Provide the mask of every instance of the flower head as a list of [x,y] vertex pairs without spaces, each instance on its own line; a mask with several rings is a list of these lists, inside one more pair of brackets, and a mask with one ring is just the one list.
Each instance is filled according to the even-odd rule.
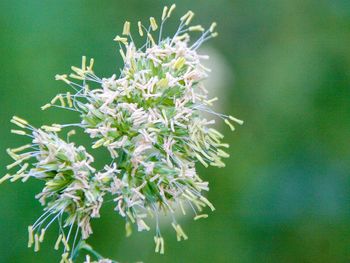
[[[45,181],[45,187],[37,196],[45,208],[45,214],[30,229],[30,234],[39,229],[45,221],[50,218],[62,220],[64,213],[65,217],[60,237],[65,246],[64,256],[69,249],[68,244],[73,226],[77,224],[77,231],[85,240],[92,232],[89,219],[97,217],[105,195],[111,195],[115,203],[115,209],[125,220],[127,236],[132,233],[132,224],[136,224],[138,231],[149,230],[148,222],[150,216],[156,220],[155,243],[155,252],[164,253],[165,247],[159,224],[159,214],[168,213],[172,216],[172,225],[179,241],[188,238],[181,226],[177,222],[173,212],[179,208],[186,215],[186,207],[190,207],[194,214],[194,219],[206,218],[207,214],[202,213],[205,206],[214,211],[214,207],[204,195],[209,189],[208,182],[202,180],[196,170],[196,165],[224,167],[223,159],[230,156],[223,150],[229,146],[222,142],[224,136],[214,128],[215,122],[220,118],[234,131],[233,121],[242,125],[242,121],[230,116],[214,112],[211,108],[216,98],[209,98],[202,81],[208,77],[209,70],[201,62],[209,57],[198,53],[198,48],[206,41],[216,36],[214,22],[207,31],[200,25],[191,25],[194,14],[191,10],[181,17],[179,27],[172,37],[163,37],[163,30],[165,23],[172,15],[176,5],[164,8],[160,22],[151,17],[147,26],[138,21],[136,32],[146,40],[140,48],[134,43],[132,35],[133,28],[130,22],[125,22],[122,34],[115,37],[124,65],[119,76],[115,74],[110,77],[98,77],[93,70],[94,61],[92,58],[88,66],[84,55],[81,67],[72,67],[73,74],[56,75],[56,79],[64,82],[72,87],[74,91],[56,95],[43,109],[54,107],[63,108],[80,113],[81,123],[46,126],[36,130],[25,121],[16,117],[12,121],[19,126],[30,131],[30,136],[26,131],[18,130],[13,132],[22,135],[29,135],[32,139],[32,144],[7,151],[16,161],[9,168],[20,164],[20,169],[15,175],[4,178],[14,180],[21,178],[25,180],[31,177]],[[111,159],[102,171],[97,171],[92,167],[93,157],[87,153],[84,147],[65,142],[56,135],[63,129],[71,126],[79,127],[93,139],[92,149],[103,147],[110,153]],[[190,34],[195,31],[200,32],[200,37],[192,42]],[[31,158],[35,160],[30,166],[26,161]],[[18,152],[28,149],[25,153],[18,155]],[[68,235],[62,230],[68,227]],[[30,235],[31,244],[35,241]],[[90,262],[89,256],[86,262]]]
[[[91,165],[94,159],[90,154],[88,154],[83,146],[75,146],[74,143],[68,143],[58,137],[57,132],[61,129],[60,125],[44,126],[40,129],[35,128],[20,118],[15,117],[11,120],[22,128],[22,130],[13,130],[14,133],[25,135],[31,138],[31,143],[15,149],[7,149],[8,154],[14,159],[14,163],[7,166],[10,171],[16,166],[21,168],[12,175],[5,176],[13,182],[20,179],[24,182],[30,178],[38,179],[46,184],[40,193],[36,196],[44,207],[44,213],[33,225],[28,227],[29,233],[29,247],[35,243],[35,250],[39,250],[39,245],[43,240],[46,231],[53,222],[58,221],[60,228],[60,233],[59,240],[63,243],[65,250],[70,251],[68,243],[72,237],[73,226],[76,225],[76,235],[80,232],[83,239],[88,238],[92,231],[89,219],[99,217],[99,211],[103,201],[104,192],[100,190],[102,183],[94,174],[95,170]],[[69,230],[67,234],[62,230],[67,227]],[[60,242],[56,243],[57,248]]]

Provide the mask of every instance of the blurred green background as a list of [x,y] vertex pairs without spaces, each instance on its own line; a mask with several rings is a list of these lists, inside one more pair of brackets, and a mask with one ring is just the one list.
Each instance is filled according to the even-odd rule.
[[[208,26],[213,19],[218,22],[219,37],[204,45],[215,57],[210,66],[219,71],[210,83],[215,91],[216,80],[222,99],[221,110],[245,120],[245,124],[232,134],[225,126],[221,128],[231,146],[229,151],[231,156],[225,169],[201,169],[201,174],[211,182],[210,198],[217,209],[208,219],[196,222],[189,218],[183,218],[182,224],[190,238],[185,242],[177,243],[172,229],[164,225],[163,230],[166,241],[166,255],[154,254],[153,233],[136,233],[130,238],[125,238],[122,220],[114,213],[112,204],[104,206],[102,219],[93,221],[95,232],[90,241],[103,255],[125,262],[220,262],[350,262],[350,256],[350,61],[350,1],[346,0],[240,0],[190,1],[178,0],[176,18],[191,8],[197,14],[196,21]],[[59,92],[68,90],[66,86],[53,80],[54,74],[69,72],[70,65],[79,65],[82,54],[95,58],[97,75],[108,77],[118,70],[121,61],[113,37],[121,31],[124,20],[128,19],[134,24],[140,19],[147,20],[149,16],[161,16],[162,6],[173,2],[151,0],[144,1],[128,0],[91,1],[65,0],[58,1],[0,0],[0,126],[0,174],[6,174],[5,167],[10,161],[5,152],[6,148],[20,145],[26,141],[9,133],[11,115],[21,115],[37,126],[48,123],[78,120],[74,114],[53,110],[41,112],[39,108]],[[56,237],[53,229],[39,254],[26,248],[27,228],[41,213],[42,209],[34,197],[41,187],[40,183],[31,181],[26,184],[3,184],[0,188],[0,263],[59,262],[59,254],[52,249]],[[175,19],[168,26],[168,32],[173,32],[177,23]]]

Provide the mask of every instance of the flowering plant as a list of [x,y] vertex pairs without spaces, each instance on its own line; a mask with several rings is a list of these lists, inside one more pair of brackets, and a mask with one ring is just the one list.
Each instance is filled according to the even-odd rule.
[[[122,36],[116,36],[114,40],[119,44],[124,65],[119,76],[114,75],[108,78],[98,77],[93,70],[94,60],[90,59],[88,66],[85,55],[82,59],[81,67],[73,67],[70,75],[56,75],[56,80],[61,80],[70,86],[73,91],[59,94],[41,108],[44,110],[55,107],[77,112],[81,119],[81,123],[44,125],[40,128],[35,128],[22,118],[14,117],[11,121],[21,129],[11,131],[12,133],[29,137],[32,143],[6,151],[14,159],[14,163],[7,166],[8,170],[19,167],[17,172],[5,175],[0,182],[21,180],[24,182],[30,178],[34,178],[44,182],[43,190],[36,196],[44,207],[44,212],[33,225],[28,227],[29,235],[28,247],[34,246],[35,251],[39,250],[46,231],[54,222],[58,222],[59,234],[55,247],[58,251],[62,245],[62,263],[73,262],[80,250],[87,250],[86,262],[90,262],[90,254],[96,256],[100,263],[115,262],[102,257],[84,241],[92,234],[91,219],[99,217],[99,211],[106,195],[112,196],[115,203],[115,211],[125,219],[126,235],[131,235],[134,223],[139,231],[150,230],[148,225],[149,217],[155,218],[156,223],[155,236],[155,252],[164,253],[165,247],[159,224],[160,213],[169,213],[172,217],[172,226],[175,230],[178,242],[188,238],[174,216],[175,209],[179,209],[186,215],[186,206],[193,211],[195,220],[208,216],[201,211],[207,206],[214,211],[214,207],[203,194],[209,190],[208,182],[203,181],[196,172],[196,165],[224,167],[222,159],[230,156],[223,150],[229,146],[221,141],[224,136],[213,127],[216,119],[207,119],[208,113],[221,119],[234,131],[233,121],[242,125],[242,121],[230,116],[214,112],[211,107],[216,98],[209,98],[203,82],[210,70],[203,66],[202,60],[209,58],[196,52],[202,43],[217,35],[214,22],[207,31],[200,25],[190,26],[194,14],[191,10],[181,17],[178,29],[172,37],[163,37],[163,27],[176,6],[164,7],[159,28],[155,18],[151,17],[147,27],[138,21],[137,29],[140,36],[147,39],[142,47],[137,48],[131,34],[130,22],[125,22]],[[101,170],[95,170],[93,156],[82,146],[76,145],[69,140],[76,133],[71,127],[81,128],[92,140],[92,150],[103,146],[110,154],[112,160]],[[196,41],[190,42],[190,32],[201,31],[201,35]],[[67,142],[58,136],[67,128]],[[158,41],[154,40],[158,33]]]

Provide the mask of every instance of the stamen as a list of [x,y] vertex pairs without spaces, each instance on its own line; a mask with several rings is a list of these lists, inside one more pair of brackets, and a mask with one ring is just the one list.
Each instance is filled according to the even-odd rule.
[[6,166],[6,169],[9,170],[18,165],[24,160],[21,159],[19,160],[18,160],[11,164]]
[[172,4],[167,15],[167,18],[169,18],[176,7],[176,4]]
[[68,84],[72,83],[67,79],[67,75],[65,74],[61,75],[57,74],[55,76],[55,80],[59,80],[63,81]]
[[154,17],[150,17],[150,24],[153,31],[156,31],[158,28],[158,26]]
[[164,239],[161,237],[159,238],[160,242],[160,254],[164,254]]
[[34,237],[35,241],[34,251],[37,252],[40,250],[40,245],[38,233],[37,235],[36,233]]
[[12,118],[10,122],[16,125],[21,128],[25,129],[26,127],[27,126],[17,121],[13,118],[13,120]]
[[231,156],[229,154],[220,149],[217,150],[219,156],[224,158],[228,158]]
[[62,257],[60,263],[69,263],[68,259],[69,253],[65,252],[67,253],[62,254]]
[[185,214],[186,216],[186,212],[183,205],[181,200],[180,199],[179,203],[181,210],[184,216]]
[[69,137],[70,137],[76,134],[76,131],[74,130],[72,130],[68,132],[67,135]]
[[231,120],[241,125],[245,124],[243,123],[245,122],[241,120],[234,117],[230,115],[229,118]]
[[229,126],[232,131],[236,130],[235,129],[233,125],[226,119],[223,121]]
[[130,211],[127,211],[126,213],[130,219],[132,223],[135,223],[135,220]]
[[51,107],[52,106],[49,102],[48,104],[46,104],[40,108],[42,109],[40,110],[45,110]]
[[128,44],[127,39],[128,38],[120,37],[118,34],[114,39],[114,41],[120,42],[126,45]]
[[195,153],[196,158],[203,164],[203,167],[204,165],[207,169],[208,165],[199,154]]
[[0,179],[0,184],[1,184],[12,177],[11,176],[10,174],[7,174],[1,178]]
[[16,116],[12,116],[14,117],[12,119],[24,125],[28,125],[28,122],[25,120]]
[[81,68],[84,72],[86,69],[86,56],[82,56],[82,64]]
[[100,147],[104,144],[105,140],[104,138],[101,139],[95,142],[92,146],[93,149],[99,148]]
[[41,233],[39,238],[39,242],[42,243],[44,239],[45,233],[45,229],[41,229]]
[[156,245],[155,249],[155,253],[159,253],[160,246],[160,242],[161,242],[159,237],[155,236],[154,238]]
[[122,34],[125,35],[129,35],[130,33],[130,23],[131,22],[127,21],[124,23],[123,32]]
[[59,99],[59,95],[56,95],[50,102],[51,104],[55,104],[58,99]]
[[90,60],[90,63],[88,67],[88,69],[91,73],[93,70],[94,60],[92,57]]
[[7,154],[14,160],[15,160],[15,161],[19,159],[19,156],[16,154],[10,149],[6,149]]
[[162,21],[165,20],[166,16],[167,16],[167,12],[168,8],[167,6],[164,6],[162,16]]
[[198,220],[202,218],[206,218],[209,216],[206,214],[200,214],[202,215],[198,215],[194,217],[194,220]]
[[66,97],[68,104],[68,105],[71,109],[73,106],[73,102],[72,101],[70,92],[67,92]]
[[173,223],[172,224],[172,225],[175,231],[176,231],[177,237],[177,241],[181,241],[181,237],[182,238],[185,240],[189,239],[188,238],[187,236],[182,229],[180,225]]
[[132,228],[130,222],[126,222],[125,226],[126,236],[127,237],[131,236],[132,232]]
[[62,242],[64,246],[66,251],[70,251],[70,248],[67,240],[66,239],[66,238],[63,234],[62,241]]
[[149,32],[147,35],[153,46],[157,45],[156,44],[151,34]]
[[181,23],[182,22],[186,21],[190,14],[191,12],[192,14],[192,11],[188,11],[187,13],[180,18]]
[[182,41],[189,38],[189,34],[187,33],[184,34],[176,37],[176,40],[181,41]]
[[57,250],[59,249],[59,246],[62,240],[62,236],[63,237],[61,233],[58,237],[58,238],[55,244],[54,249]]
[[45,125],[44,125],[40,128],[46,131],[47,132],[60,132],[61,130],[61,128],[59,127],[53,127]]
[[29,164],[27,163],[25,163],[22,167],[16,174],[20,174],[19,175],[21,174],[28,168]]
[[120,54],[124,62],[126,61],[126,57],[124,52],[123,49],[119,49]]
[[188,14],[188,16],[185,22],[185,26],[186,24],[188,26],[191,22],[194,16],[194,13],[191,11],[189,11]]
[[205,29],[200,25],[196,25],[198,26],[193,26],[189,27],[189,31],[198,31],[203,32]]
[[210,27],[209,30],[212,34],[213,33],[217,25],[217,23],[215,22],[213,22]]
[[139,34],[141,37],[145,34],[143,34],[142,25],[141,21],[138,21],[138,28]]
[[34,243],[34,239],[33,228],[32,226],[28,226],[28,248],[32,247],[32,246]]
[[215,211],[215,208],[211,202],[209,202],[209,200],[202,196],[200,198],[201,202],[202,201],[213,211]]
[[80,80],[84,80],[84,77],[80,75],[78,75],[71,73],[69,76],[69,77]]

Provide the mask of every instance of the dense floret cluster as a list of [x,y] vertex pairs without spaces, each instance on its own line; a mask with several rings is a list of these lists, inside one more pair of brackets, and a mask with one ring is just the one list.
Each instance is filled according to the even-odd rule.
[[[239,119],[214,112],[211,107],[216,98],[209,98],[203,82],[210,70],[203,66],[202,60],[209,57],[198,54],[197,50],[203,42],[217,35],[214,22],[207,31],[201,25],[189,26],[194,15],[191,11],[181,17],[178,31],[171,37],[162,37],[163,26],[174,10],[175,5],[164,8],[159,29],[155,18],[151,17],[148,29],[138,21],[138,34],[147,39],[143,47],[137,48],[130,33],[130,22],[125,22],[122,36],[117,36],[114,40],[120,45],[120,53],[124,63],[119,76],[115,75],[108,78],[98,77],[93,70],[94,59],[87,65],[86,57],[83,57],[81,67],[72,67],[73,73],[69,75],[56,75],[56,80],[62,80],[75,91],[59,94],[43,107],[43,110],[54,107],[67,109],[78,113],[82,122],[75,124],[55,124],[38,129],[19,117],[14,117],[11,121],[22,129],[11,132],[31,137],[32,143],[15,149],[7,149],[14,162],[6,168],[20,167],[16,173],[2,177],[1,182],[8,179],[12,181],[34,178],[45,182],[45,186],[37,197],[45,208],[44,213],[29,229],[29,246],[33,246],[38,250],[48,227],[56,220],[59,224],[60,233],[54,248],[58,249],[63,244],[62,262],[72,262],[79,248],[77,241],[87,239],[92,233],[90,219],[99,217],[99,211],[106,195],[111,196],[115,203],[115,210],[125,219],[127,236],[131,234],[133,224],[137,225],[138,231],[151,230],[147,223],[154,217],[156,221],[155,239],[156,252],[164,253],[164,240],[161,234],[159,223],[160,213],[168,213],[173,217],[172,224],[179,241],[188,238],[174,216],[177,209],[186,214],[186,207],[193,211],[195,219],[208,217],[201,212],[207,207],[214,211],[213,205],[204,197],[204,192],[209,190],[208,183],[200,178],[196,170],[197,163],[207,166],[225,167],[222,159],[230,156],[223,150],[229,146],[222,142],[223,135],[214,128],[215,120],[222,119],[234,131],[233,122],[243,124]],[[68,141],[75,131],[69,129],[67,142],[59,137],[59,133],[72,127],[80,128],[92,138],[92,150],[103,146],[110,154],[111,158],[101,172],[93,168],[94,158],[82,147]],[[196,41],[191,42],[189,32],[198,31],[202,34]],[[115,262],[101,258],[99,262]],[[91,262],[88,254],[85,262]]]

